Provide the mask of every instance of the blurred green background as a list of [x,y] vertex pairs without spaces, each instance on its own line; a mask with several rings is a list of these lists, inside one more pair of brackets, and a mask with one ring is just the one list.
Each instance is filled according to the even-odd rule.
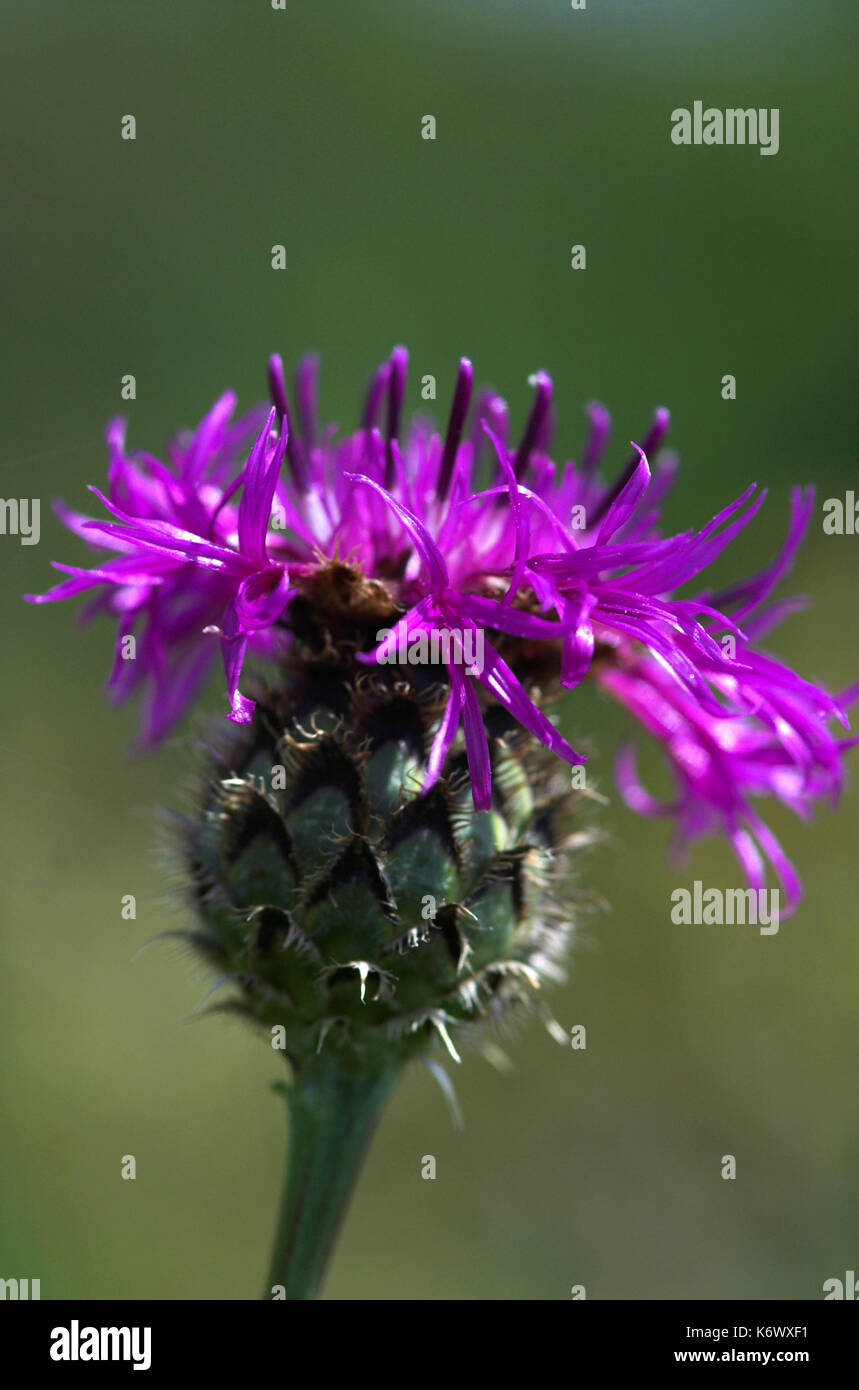
[[[109,709],[103,695],[113,638],[105,626],[77,629],[70,607],[29,610],[18,597],[53,582],[47,561],[81,556],[47,508],[55,493],[86,509],[85,483],[104,478],[103,424],[127,409],[131,446],[158,450],[175,427],[192,424],[228,384],[246,406],[262,396],[266,354],[323,353],[325,416],[351,428],[368,371],[398,341],[411,349],[413,405],[420,375],[437,375],[441,413],[460,353],[524,415],[528,372],[545,366],[557,383],[559,456],[579,450],[585,401],[599,397],[613,410],[616,467],[658,403],[670,405],[684,467],[667,519],[678,528],[700,523],[753,479],[771,487],[770,503],[723,573],[745,572],[771,554],[784,531],[790,482],[816,480],[823,499],[855,484],[855,180],[849,146],[855,123],[856,5],[817,1],[594,0],[580,13],[563,0],[286,3],[250,3],[7,3],[2,8],[4,366],[2,428],[3,495],[43,498],[41,545],[0,537],[4,570],[0,867],[4,905],[0,1277],[41,1277],[42,1297],[251,1299],[260,1294],[284,1155],[283,1105],[266,1088],[281,1070],[266,1042],[220,1020],[188,1021],[209,985],[208,975],[169,945],[140,946],[183,920],[158,853],[157,807],[181,803],[194,756],[188,727],[149,762],[128,755],[136,711]],[[418,1068],[404,1078],[382,1124],[327,1287],[330,1298],[563,1299],[581,1282],[590,1298],[821,1298],[822,1283],[858,1262],[856,1063],[859,1038],[856,845],[859,795],[849,788],[842,810],[806,828],[774,810],[770,820],[803,874],[807,896],[799,914],[770,939],[741,928],[678,928],[669,921],[669,892],[679,884],[738,882],[727,848],[707,842],[681,872],[666,864],[667,827],[634,818],[616,799],[598,815],[607,842],[583,867],[584,882],[611,906],[584,921],[569,984],[551,1001],[562,1024],[587,1026],[587,1051],[558,1048],[535,1024],[512,1049],[516,1071],[504,1078],[469,1053],[455,1078],[467,1126],[457,1133],[434,1081]],[[859,540],[822,536],[820,510],[792,580],[816,605],[784,626],[776,647],[804,672],[839,688],[857,676],[854,609]],[[673,147],[668,136],[671,109],[705,105],[779,107],[781,150]],[[596,747],[591,766],[606,793],[621,715],[584,691],[567,701],[567,730]],[[138,400],[123,407],[119,378],[135,373]],[[570,270],[571,244],[587,245],[587,271]],[[286,272],[269,268],[273,243],[287,246]],[[720,399],[722,374],[737,376],[737,401]],[[120,1180],[121,1156],[136,1155],[137,1181]],[[124,114],[137,117],[136,143],[119,139]],[[120,897],[137,895],[137,920],[121,919]],[[737,1156],[737,1181],[719,1176],[724,1153]],[[420,118],[436,116],[437,141],[420,139]],[[419,1177],[425,1153],[437,1156],[437,1181]],[[207,706],[224,706],[218,678]]]

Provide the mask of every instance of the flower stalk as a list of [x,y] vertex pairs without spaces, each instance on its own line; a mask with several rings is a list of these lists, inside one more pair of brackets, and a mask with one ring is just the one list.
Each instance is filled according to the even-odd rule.
[[359,1174],[385,1104],[399,1073],[398,1064],[369,1070],[344,1067],[335,1053],[322,1052],[300,1068],[291,1085],[278,1087],[286,1097],[289,1110],[289,1140],[286,1173],[265,1299],[311,1300],[318,1295]]

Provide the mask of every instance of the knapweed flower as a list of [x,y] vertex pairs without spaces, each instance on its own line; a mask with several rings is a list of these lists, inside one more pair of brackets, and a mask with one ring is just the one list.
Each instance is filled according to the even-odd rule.
[[[829,732],[827,720],[846,722],[843,704],[754,647],[766,621],[760,607],[789,567],[814,506],[812,489],[795,492],[788,540],[778,560],[761,574],[717,594],[680,595],[752,520],[766,496],[752,486],[699,529],[665,537],[659,530],[660,505],[676,475],[676,459],[663,454],[652,468],[670,421],[662,408],[618,477],[607,484],[597,472],[610,432],[603,407],[589,407],[590,429],[579,462],[556,466],[547,454],[553,419],[551,379],[542,371],[534,377],[534,403],[518,444],[507,442],[507,409],[500,397],[484,391],[471,410],[473,372],[466,358],[460,364],[447,429],[441,436],[421,417],[403,425],[407,355],[399,347],[371,378],[360,429],[342,439],[319,427],[315,357],[299,364],[293,417],[279,357],[268,363],[272,409],[258,408],[231,426],[235,398],[225,394],[190,437],[171,446],[167,465],[148,454],[126,455],[122,421],[110,424],[108,496],[93,489],[113,519],[90,520],[57,506],[70,530],[114,554],[89,571],[58,565],[72,576],[36,603],[97,591],[86,615],[107,610],[118,619],[117,652],[110,683],[118,698],[144,686],[144,738],[149,744],[164,736],[195,697],[210,667],[216,637],[220,639],[232,722],[253,719],[254,701],[238,689],[245,654],[277,663],[302,644],[353,643],[355,659],[366,667],[395,661],[405,639],[442,631],[455,656],[433,673],[447,692],[426,759],[423,790],[435,785],[459,736],[463,738],[475,807],[489,810],[492,792],[485,709],[492,702],[570,766],[583,762],[542,707],[554,686],[572,689],[591,674],[661,741],[678,779],[678,798],[657,804],[639,787],[628,750],[620,757],[620,787],[629,804],[647,814],[671,814],[687,840],[718,827],[727,833],[753,885],[762,881],[760,850],[774,863],[791,900],[798,895],[797,877],[748,797],[772,795],[806,816],[818,797],[838,795],[845,747]],[[480,671],[459,659],[466,635],[489,633]],[[125,660],[123,641],[136,632],[141,646],[134,661]],[[391,620],[376,636],[366,624],[372,616]]]
[[[581,780],[565,770],[585,762],[557,728],[553,699],[593,679],[657,739],[675,776],[676,796],[658,802],[641,786],[629,747],[617,759],[620,790],[635,811],[674,817],[681,844],[714,830],[726,834],[753,887],[762,886],[767,859],[795,904],[799,879],[752,800],[773,797],[802,815],[841,789],[844,751],[856,741],[830,732],[857,691],[836,700],[756,645],[796,600],[769,601],[791,564],[814,506],[811,489],[794,492],[787,544],[769,567],[716,593],[698,587],[707,568],[753,520],[766,495],[752,486],[699,527],[663,535],[659,508],[676,475],[676,458],[660,451],[670,420],[662,408],[613,481],[600,476],[610,417],[594,404],[580,460],[557,466],[549,456],[554,413],[550,378],[537,372],[532,407],[518,442],[508,440],[508,408],[492,391],[474,395],[471,363],[461,360],[445,433],[420,417],[404,420],[407,354],[399,347],[371,378],[359,429],[343,437],[319,424],[315,358],[298,365],[292,411],[279,357],[269,361],[270,403],[231,425],[234,397],[222,396],[194,433],[169,447],[168,462],[126,451],[121,421],[108,430],[109,474],[101,521],[57,508],[68,528],[104,554],[90,570],[60,565],[70,577],[35,603],[92,593],[86,614],[109,613],[119,624],[111,687],[118,697],[142,691],[144,741],[157,743],[188,710],[220,648],[226,680],[228,736],[209,753],[196,813],[180,822],[178,839],[198,929],[186,935],[231,992],[218,1004],[261,1025],[291,1064],[292,1155],[267,1297],[309,1298],[317,1288],[351,1179],[388,1090],[405,1060],[446,1050],[457,1061],[456,1041],[528,1003],[558,1033],[537,992],[559,978],[578,898],[568,873],[587,840]],[[246,655],[260,670],[244,694]]]

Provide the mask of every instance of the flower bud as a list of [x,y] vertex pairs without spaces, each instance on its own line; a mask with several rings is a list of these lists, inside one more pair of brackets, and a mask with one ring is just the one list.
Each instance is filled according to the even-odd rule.
[[220,760],[198,819],[188,828],[186,850],[201,928],[192,939],[236,991],[226,1007],[261,1024],[297,1068],[323,1049],[337,1049],[340,1066],[372,1069],[408,1059],[442,1043],[456,1059],[456,1034],[532,1001],[545,981],[562,978],[559,962],[571,930],[568,888],[560,911],[554,888],[570,857],[564,842],[579,805],[549,753],[500,719],[487,719],[494,799],[489,814],[475,812],[464,750],[454,744],[443,776],[425,795],[420,791],[427,752],[443,709],[445,692],[400,668],[390,675],[332,664],[304,662],[281,693],[261,697],[254,726],[240,729]]

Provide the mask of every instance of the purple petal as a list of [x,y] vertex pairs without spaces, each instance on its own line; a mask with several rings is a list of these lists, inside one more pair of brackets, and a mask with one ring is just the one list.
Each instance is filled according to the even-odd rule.
[[587,758],[576,753],[546,717],[527,696],[520,682],[499,655],[489,644],[485,644],[484,670],[477,676],[481,682],[518,722],[531,732],[547,747],[570,765],[577,765],[585,762]]
[[386,503],[394,513],[411,536],[427,570],[432,588],[436,590],[445,588],[448,584],[448,575],[443,557],[422,522],[386,489],[369,477],[361,474],[347,473],[346,477],[350,482],[362,483],[372,488]]
[[274,496],[287,442],[285,433],[281,433],[269,459],[266,463],[267,446],[277,413],[273,408],[257,438],[245,470],[243,492],[238,514],[238,536],[240,552],[257,568],[262,569],[267,563],[267,534]]
[[424,795],[436,783],[442,772],[445,760],[455,738],[460,722],[462,710],[462,685],[456,685],[451,681],[450,690],[442,718],[432,744],[427,764],[427,769],[422,788]]
[[595,544],[602,544],[629,520],[642,498],[650,482],[651,475],[646,456],[642,450],[638,450],[639,460],[631,475],[609,507],[600,525]]
[[477,697],[471,685],[457,665],[449,668],[452,692],[461,703],[466,752],[475,808],[480,811],[488,811],[491,806],[491,767],[487,734]]

